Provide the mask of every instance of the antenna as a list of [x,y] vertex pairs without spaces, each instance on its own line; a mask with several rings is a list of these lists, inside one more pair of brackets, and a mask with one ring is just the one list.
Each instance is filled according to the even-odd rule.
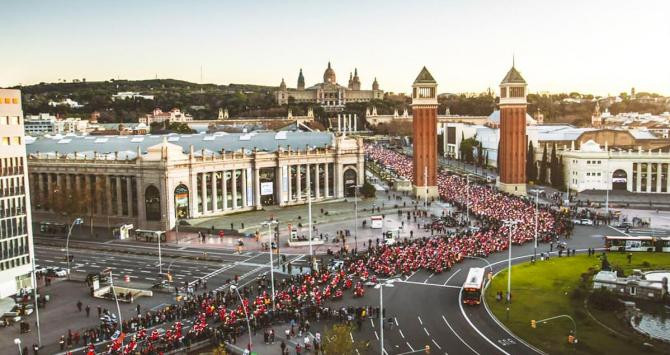
[[512,57],[513,61],[513,66],[512,66],[514,69],[515,65],[515,55],[513,50],[513,59]]

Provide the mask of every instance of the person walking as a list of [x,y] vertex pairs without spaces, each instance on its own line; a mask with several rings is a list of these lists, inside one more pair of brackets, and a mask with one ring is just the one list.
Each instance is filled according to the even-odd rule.
[[85,307],[86,317],[89,317],[90,315],[90,306],[88,305]]
[[81,312],[82,311],[82,307],[83,305],[80,299],[76,304],[78,311],[79,312]]

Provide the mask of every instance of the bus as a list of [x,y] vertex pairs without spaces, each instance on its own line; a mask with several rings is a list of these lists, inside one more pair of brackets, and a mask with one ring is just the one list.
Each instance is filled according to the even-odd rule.
[[371,228],[374,229],[379,229],[383,228],[383,217],[381,216],[372,216],[370,217],[371,221]]
[[168,239],[165,231],[160,231],[146,230],[136,229],[134,235],[135,233],[135,239],[138,240],[144,239],[147,242],[157,242],[160,237],[160,242],[164,242]]
[[662,238],[657,238],[657,251],[668,252],[670,252],[670,237],[660,237]]
[[463,303],[470,305],[477,305],[481,303],[482,290],[484,286],[485,274],[485,268],[470,268],[467,277],[463,286]]
[[655,250],[655,242],[653,237],[647,236],[605,236],[605,246],[606,250],[611,251],[647,251],[651,252]]
[[66,224],[54,222],[40,222],[39,226],[40,234],[52,236],[66,236],[68,232],[68,225]]

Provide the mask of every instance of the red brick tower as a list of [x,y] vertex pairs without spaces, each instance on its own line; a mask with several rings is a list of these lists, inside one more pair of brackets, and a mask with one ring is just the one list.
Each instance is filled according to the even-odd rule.
[[526,155],[527,151],[526,122],[527,109],[526,92],[526,82],[513,65],[500,84],[500,152],[500,160],[498,187],[502,190],[513,194],[526,195]]
[[437,180],[437,103],[437,83],[427,69],[424,67],[419,74],[412,86],[413,134],[413,159],[414,177],[413,186],[415,196],[422,198],[438,197]]

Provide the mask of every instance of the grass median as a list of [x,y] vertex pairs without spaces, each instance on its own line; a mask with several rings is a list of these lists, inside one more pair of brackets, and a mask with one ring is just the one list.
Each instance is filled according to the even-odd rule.
[[[598,272],[602,264],[598,256],[579,255],[571,257],[553,257],[546,261],[539,261],[535,264],[523,263],[512,267],[512,302],[508,319],[505,301],[496,301],[496,292],[501,291],[505,294],[507,287],[507,270],[500,273],[493,279],[486,292],[486,301],[493,314],[515,334],[529,343],[548,353],[613,354],[635,354],[644,352],[670,353],[670,345],[650,340],[638,334],[629,327],[612,312],[599,311],[591,307],[585,308],[585,302],[588,292],[573,291],[581,284],[582,275],[590,270]],[[635,269],[649,270],[670,269],[670,253],[634,253],[630,265],[624,253],[607,253],[607,259],[614,268],[619,267],[628,275]],[[539,320],[563,314],[570,315],[576,321],[578,344],[568,344],[567,338],[573,323],[565,317],[531,327],[531,320]],[[646,342],[653,344],[653,348],[642,344]]]

